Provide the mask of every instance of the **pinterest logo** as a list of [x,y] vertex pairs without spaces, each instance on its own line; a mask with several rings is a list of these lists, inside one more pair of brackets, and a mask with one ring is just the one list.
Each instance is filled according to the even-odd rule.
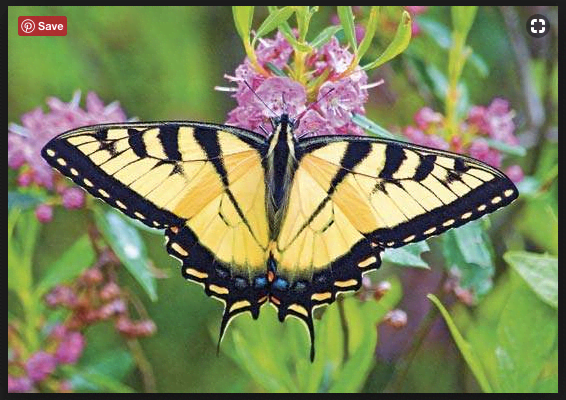
[[30,19],[25,19],[21,24],[21,30],[26,33],[30,33],[34,31],[35,27],[35,23]]
[[67,36],[67,16],[18,16],[18,34],[21,36]]

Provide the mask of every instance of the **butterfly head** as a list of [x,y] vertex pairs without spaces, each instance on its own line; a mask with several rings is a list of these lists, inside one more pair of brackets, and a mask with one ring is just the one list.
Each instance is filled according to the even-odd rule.
[[283,139],[290,141],[295,141],[294,132],[298,127],[300,120],[291,118],[288,113],[283,113],[279,116],[271,118],[271,124],[273,129],[273,133],[278,135],[282,140]]

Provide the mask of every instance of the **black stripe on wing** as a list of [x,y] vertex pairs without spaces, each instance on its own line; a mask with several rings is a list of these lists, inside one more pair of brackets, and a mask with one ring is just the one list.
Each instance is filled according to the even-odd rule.
[[[63,139],[54,138],[42,150],[42,156],[49,164],[94,196],[101,199],[131,217],[139,220],[153,228],[163,228],[169,226],[179,226],[185,223],[183,219],[168,211],[158,207],[105,172],[74,146]],[[135,137],[140,135],[133,135],[129,139],[136,141]]]
[[449,229],[458,227],[483,216],[509,204],[518,197],[518,191],[510,180],[496,177],[455,200],[450,203],[415,217],[392,228],[378,229],[367,236],[384,247],[399,247],[409,243],[423,240],[431,236],[439,235]]

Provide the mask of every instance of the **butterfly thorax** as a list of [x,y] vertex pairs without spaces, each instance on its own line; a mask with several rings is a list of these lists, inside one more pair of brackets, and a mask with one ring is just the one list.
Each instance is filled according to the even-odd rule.
[[290,185],[297,167],[297,140],[294,136],[293,131],[293,121],[289,118],[288,114],[282,114],[281,117],[274,119],[273,123],[274,127],[273,133],[268,140],[268,149],[265,161],[265,165],[266,173],[265,177],[267,190],[266,205],[270,227],[270,235],[271,239],[277,239],[282,221],[282,217],[285,213],[288,203]]

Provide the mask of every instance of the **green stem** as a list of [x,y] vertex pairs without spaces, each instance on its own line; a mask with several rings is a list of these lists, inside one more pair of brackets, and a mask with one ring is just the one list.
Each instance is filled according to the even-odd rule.
[[349,332],[347,320],[344,307],[344,296],[339,296],[337,299],[337,304],[339,312],[341,327],[343,335],[343,366],[348,361],[349,357]]
[[155,377],[150,363],[146,357],[140,344],[137,339],[130,339],[132,340],[127,340],[127,344],[133,356],[139,370],[142,376],[144,387],[146,393],[156,393],[156,386]]

